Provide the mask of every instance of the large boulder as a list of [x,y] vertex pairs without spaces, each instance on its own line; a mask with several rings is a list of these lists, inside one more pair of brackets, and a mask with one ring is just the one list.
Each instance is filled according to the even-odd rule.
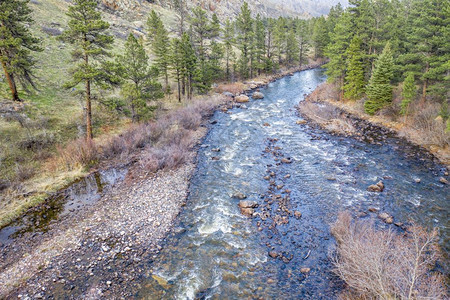
[[262,99],[264,98],[264,94],[260,92],[254,92],[252,96],[253,99]]
[[249,97],[245,95],[242,94],[240,95],[236,97],[235,96],[235,101],[239,103],[244,103],[249,102]]

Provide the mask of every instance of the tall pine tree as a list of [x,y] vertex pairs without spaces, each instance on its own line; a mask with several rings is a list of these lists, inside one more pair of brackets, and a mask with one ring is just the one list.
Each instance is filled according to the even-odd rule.
[[153,10],[152,10],[149,17],[147,21],[148,35],[151,48],[153,53],[155,57],[155,64],[158,68],[160,73],[164,79],[165,85],[164,89],[166,93],[170,93],[169,78],[170,49],[170,43],[169,34],[162,21],[158,14]]
[[138,40],[133,34],[130,34],[125,44],[125,49],[124,54],[118,57],[117,61],[119,65],[118,72],[119,77],[123,80],[122,89],[122,94],[126,99],[131,111],[133,121],[139,121],[148,118],[152,109],[148,104],[149,101],[158,99],[163,97],[162,85],[156,81],[158,75],[157,69],[149,66],[149,59],[145,51],[142,40]]
[[393,67],[394,69],[392,54],[389,41],[384,48],[383,51],[375,63],[375,68],[368,85],[367,84],[366,92],[368,99],[364,104],[364,108],[367,113],[372,115],[392,100],[392,87],[391,82],[393,75]]
[[35,87],[33,80],[33,69],[35,62],[31,56],[31,52],[42,51],[39,45],[39,40],[31,35],[29,29],[29,25],[33,22],[31,16],[31,10],[28,6],[29,0],[9,0],[5,1],[0,1],[0,61],[8,83],[12,101],[21,101],[18,92],[17,84],[21,83],[22,87],[27,89],[28,85]]
[[241,51],[239,63],[239,68],[241,77],[245,79],[249,77],[250,73],[250,69],[249,65],[250,61],[250,56],[252,49],[254,35],[253,28],[253,20],[251,16],[251,12],[246,1],[245,1],[241,7],[241,10],[237,17],[236,21],[237,37],[236,39],[237,45]]
[[106,31],[109,27],[109,23],[102,20],[101,15],[97,8],[97,1],[93,0],[74,0],[67,13],[69,19],[68,28],[60,38],[74,45],[72,56],[76,64],[72,71],[72,80],[66,84],[66,87],[71,88],[76,86],[81,83],[84,83],[85,87],[84,93],[86,105],[86,139],[89,140],[93,138],[92,125],[92,98],[91,91],[93,83],[101,86],[107,82],[110,78],[103,63],[104,58],[110,56],[108,51],[111,47],[113,42],[113,37],[107,34]]
[[346,62],[346,69],[345,84],[343,88],[344,92],[344,97],[348,99],[355,100],[359,99],[363,95],[364,91],[365,84],[364,77],[363,58],[363,54],[361,48],[361,41],[358,36],[354,36],[346,52],[347,61]]
[[409,111],[410,103],[413,101],[416,96],[417,92],[417,89],[415,85],[414,74],[410,73],[409,73],[405,80],[403,84],[402,96],[401,109],[401,114],[405,116],[405,122]]

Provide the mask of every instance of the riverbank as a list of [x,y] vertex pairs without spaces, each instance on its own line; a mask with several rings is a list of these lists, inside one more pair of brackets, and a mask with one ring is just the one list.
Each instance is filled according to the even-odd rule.
[[[101,198],[92,205],[76,209],[72,212],[51,222],[44,232],[34,231],[27,232],[16,238],[9,244],[0,246],[2,260],[0,275],[1,297],[28,296],[34,298],[56,295],[62,297],[70,295],[81,297],[108,297],[115,296],[132,297],[131,291],[136,289],[132,282],[140,276],[148,263],[152,261],[162,248],[164,239],[173,226],[173,222],[185,203],[189,190],[189,181],[195,170],[197,147],[207,132],[208,112],[203,118],[203,125],[190,126],[193,111],[186,107],[183,114],[191,114],[190,118],[176,117],[177,122],[181,120],[182,127],[192,129],[184,132],[189,138],[188,142],[184,141],[188,146],[187,153],[179,163],[168,162],[169,168],[154,165],[155,161],[161,162],[163,157],[172,157],[171,161],[180,159],[177,153],[174,158],[171,148],[160,148],[167,151],[157,153],[153,150],[147,148],[128,154],[129,168],[124,180],[118,182],[102,194]],[[255,82],[248,82],[240,93],[253,90],[282,76],[291,74],[299,70],[292,69],[262,80],[255,88]],[[217,108],[226,113],[232,106],[229,98],[222,98],[211,106],[207,104],[207,109]],[[112,160],[102,167],[109,167],[122,160]],[[309,65],[302,68],[313,68]]]
[[450,168],[450,147],[444,142],[440,145],[432,143],[425,139],[419,129],[413,128],[400,121],[393,121],[382,115],[370,116],[364,112],[361,103],[350,101],[338,101],[329,84],[325,82],[309,95],[303,102],[299,103],[298,109],[303,116],[327,131],[354,137],[358,139],[363,139],[368,142],[375,143],[379,143],[387,137],[394,135],[405,139],[410,143],[422,149],[425,156],[428,153],[435,157],[439,162]]

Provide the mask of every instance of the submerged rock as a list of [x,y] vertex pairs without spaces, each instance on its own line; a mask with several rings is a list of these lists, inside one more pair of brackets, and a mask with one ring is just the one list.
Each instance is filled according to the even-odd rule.
[[378,183],[374,185],[371,185],[366,189],[370,192],[383,192],[384,188],[385,187],[383,182],[381,181],[378,182]]
[[443,184],[449,184],[448,179],[447,181],[444,177],[440,177],[439,182]]
[[[240,192],[238,192],[232,195],[234,196],[231,197],[241,200],[246,199],[247,197],[246,195]],[[242,200],[241,202],[243,202]]]
[[303,267],[305,268],[301,268],[300,271],[301,273],[306,274],[310,272],[310,268],[309,268]]
[[264,94],[260,92],[255,92],[254,94],[253,92],[252,98],[255,99],[262,99],[264,98]]
[[295,211],[294,214],[295,218],[300,219],[302,215],[303,214],[299,211]]
[[281,161],[282,163],[289,164],[293,162],[294,161],[290,158],[282,158]]
[[393,217],[388,214],[384,212],[382,213],[381,213],[377,216],[381,219],[386,223],[388,224],[392,224],[393,222]]
[[258,207],[258,203],[254,201],[248,200],[241,200],[238,205],[239,205],[240,208],[254,208]]

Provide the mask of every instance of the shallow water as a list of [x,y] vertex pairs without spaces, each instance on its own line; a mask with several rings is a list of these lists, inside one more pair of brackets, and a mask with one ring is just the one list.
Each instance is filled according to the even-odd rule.
[[[198,170],[191,183],[191,191],[187,205],[179,217],[178,227],[168,239],[166,247],[151,265],[138,296],[146,298],[209,299],[266,298],[289,299],[293,298],[334,299],[343,285],[330,271],[330,258],[335,244],[328,225],[334,221],[339,211],[347,209],[356,214],[372,206],[393,215],[396,222],[408,222],[411,218],[426,226],[440,227],[443,247],[449,249],[448,228],[449,188],[438,181],[444,169],[430,159],[423,159],[417,149],[398,139],[390,138],[382,145],[363,143],[350,138],[336,137],[305,125],[296,125],[300,118],[293,107],[326,78],[319,69],[300,72],[272,83],[262,90],[266,99],[250,101],[246,109],[238,108],[231,110],[232,114],[218,113],[213,118],[218,122],[209,132],[199,153]],[[240,214],[237,199],[231,197],[237,192],[245,193],[248,199],[260,203],[256,211],[268,217],[250,219]],[[367,193],[367,186],[383,180],[386,187],[383,193]],[[291,164],[280,163],[282,156],[294,159]],[[270,198],[280,194],[283,204],[277,200],[270,204]],[[302,266],[312,269],[307,275],[300,272]],[[281,254],[276,258],[269,257],[269,250]],[[272,172],[274,185],[264,178]],[[302,217],[298,219],[293,216],[293,211],[301,211]],[[275,185],[285,184],[279,191]],[[220,148],[220,152],[213,152],[213,148]],[[290,213],[282,211],[283,205]],[[217,161],[211,157],[220,157]]]
[[14,240],[26,233],[44,233],[48,231],[50,225],[55,222],[60,218],[93,204],[100,199],[104,191],[116,183],[124,179],[127,170],[125,168],[119,169],[112,168],[105,170],[95,172],[86,177],[76,181],[48,198],[44,203],[35,208],[31,208],[24,216],[19,218],[8,226],[0,230],[0,246],[11,244]]
[[[165,249],[149,266],[149,271],[137,296],[152,299],[210,299],[265,298],[290,299],[294,298],[333,299],[342,288],[342,283],[330,273],[330,257],[335,245],[329,226],[335,219],[340,210],[349,209],[355,214],[373,207],[392,214],[397,222],[406,222],[412,218],[425,226],[438,226],[441,230],[441,241],[445,248],[449,248],[448,232],[449,188],[438,181],[444,169],[429,158],[423,159],[417,149],[398,139],[390,138],[382,145],[363,143],[350,138],[336,137],[305,125],[297,125],[298,116],[294,107],[325,78],[321,69],[300,72],[272,83],[262,90],[266,99],[252,101],[243,108],[232,109],[230,114],[218,112],[213,118],[218,122],[209,132],[199,153],[198,170],[191,183],[191,191],[187,205],[179,217],[176,230],[168,239]],[[268,217],[250,219],[240,214],[237,199],[231,197],[237,192],[245,193],[248,199],[260,203],[256,211]],[[383,193],[370,193],[366,191],[368,185],[376,183],[382,178],[386,187]],[[292,164],[280,164],[281,157],[293,158]],[[270,172],[274,173],[272,186],[265,178]],[[299,271],[303,266],[312,269],[306,276]],[[282,255],[275,258],[269,257],[269,250]],[[294,211],[301,211],[302,217],[298,219],[292,215]],[[281,196],[272,205],[270,199],[276,195]],[[285,184],[279,191],[276,185]],[[213,148],[220,148],[220,152],[213,152]],[[290,213],[283,211],[284,206]],[[289,173],[291,178],[284,178]]]

